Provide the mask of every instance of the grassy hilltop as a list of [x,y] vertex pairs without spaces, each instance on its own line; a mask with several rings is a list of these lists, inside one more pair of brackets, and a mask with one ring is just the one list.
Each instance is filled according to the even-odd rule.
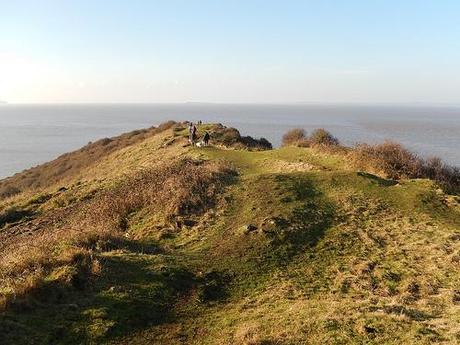
[[456,344],[460,341],[460,199],[455,194],[455,177],[441,169],[433,178],[412,178],[405,165],[390,179],[383,168],[369,159],[374,148],[364,147],[356,154],[331,142],[327,145],[315,145],[298,132],[284,141],[295,144],[272,150],[268,142],[240,136],[237,130],[207,123],[198,128],[199,134],[208,129],[212,137],[211,147],[192,147],[188,145],[186,124],[171,123],[95,142],[46,164],[28,170],[0,182],[0,344],[399,344]]

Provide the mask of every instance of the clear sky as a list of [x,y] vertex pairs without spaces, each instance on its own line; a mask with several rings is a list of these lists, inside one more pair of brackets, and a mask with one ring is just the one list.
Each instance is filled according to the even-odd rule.
[[0,0],[0,99],[11,103],[50,102],[244,102],[280,103],[299,102],[335,102],[460,103],[460,0],[397,0],[235,1],[166,0],[162,1],[122,0],[54,0]]

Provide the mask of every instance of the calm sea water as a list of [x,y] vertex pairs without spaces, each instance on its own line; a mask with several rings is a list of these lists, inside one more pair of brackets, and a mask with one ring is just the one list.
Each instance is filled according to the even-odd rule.
[[169,119],[214,122],[218,122],[238,128],[242,134],[268,138],[274,145],[279,145],[283,133],[294,127],[302,127],[308,131],[320,127],[328,129],[344,143],[350,145],[360,142],[380,142],[386,139],[392,139],[402,143],[411,149],[425,156],[434,155],[439,156],[451,164],[460,166],[460,108],[448,107],[369,106],[331,105],[236,105],[188,103],[184,104],[72,105],[0,105],[0,178],[6,177],[22,170],[50,160],[61,154],[78,148],[89,142],[104,137],[108,137],[132,130],[156,125]]

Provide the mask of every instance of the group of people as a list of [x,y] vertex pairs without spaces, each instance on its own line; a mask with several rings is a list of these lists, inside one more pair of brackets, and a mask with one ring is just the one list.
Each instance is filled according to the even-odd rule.
[[[206,130],[201,141],[198,141],[197,128],[197,126],[192,122],[190,122],[189,127],[189,140],[192,146],[208,146],[210,138],[210,136],[208,132]],[[202,121],[198,121],[197,125],[201,125]]]

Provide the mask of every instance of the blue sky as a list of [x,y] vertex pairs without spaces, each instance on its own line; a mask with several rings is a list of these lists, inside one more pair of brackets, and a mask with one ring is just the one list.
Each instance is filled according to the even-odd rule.
[[244,102],[280,103],[311,102],[460,103],[460,1],[439,0],[295,1],[140,1],[65,1],[20,1],[0,0],[0,99],[18,103],[39,102],[184,102],[188,101],[237,103]]

